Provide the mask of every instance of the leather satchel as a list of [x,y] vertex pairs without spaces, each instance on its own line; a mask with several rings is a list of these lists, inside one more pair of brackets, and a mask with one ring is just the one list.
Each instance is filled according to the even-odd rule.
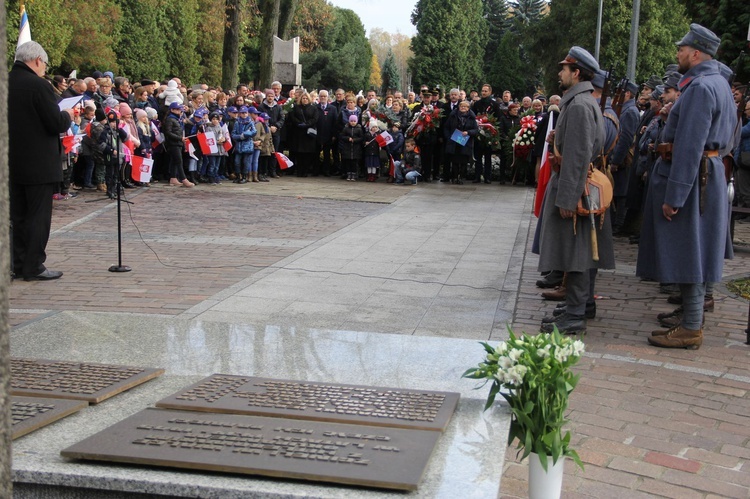
[[577,208],[577,215],[587,217],[592,214],[597,215],[603,215],[609,207],[613,198],[613,187],[608,177],[592,164],[590,164],[587,178],[584,190],[584,194],[579,201]]

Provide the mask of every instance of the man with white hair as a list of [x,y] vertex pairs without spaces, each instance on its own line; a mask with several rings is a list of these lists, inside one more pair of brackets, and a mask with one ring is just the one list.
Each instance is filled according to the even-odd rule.
[[60,162],[62,147],[59,135],[69,129],[74,113],[70,108],[60,112],[52,87],[44,78],[48,64],[48,54],[38,42],[30,41],[19,46],[16,51],[14,64],[8,78],[8,122],[12,124],[9,130],[10,213],[12,226],[12,263],[15,276],[22,277],[27,281],[56,279],[62,277],[62,272],[47,269],[44,265],[46,258],[46,247],[50,233],[53,195],[56,187],[64,179]]

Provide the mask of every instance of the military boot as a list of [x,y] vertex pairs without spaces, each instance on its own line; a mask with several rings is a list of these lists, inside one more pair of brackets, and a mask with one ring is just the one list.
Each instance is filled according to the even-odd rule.
[[[564,302],[559,304],[553,309],[552,316],[545,317],[542,321],[542,323],[553,322],[556,317],[565,313],[566,309],[566,305]],[[585,319],[592,319],[596,317],[596,302],[586,303],[585,310]]]
[[649,344],[664,348],[675,348],[698,349],[702,343],[703,333],[702,329],[696,330],[691,330],[683,328],[681,324],[675,327],[666,331],[653,331],[652,336],[648,338]]
[[553,318],[551,322],[543,322],[540,328],[542,332],[550,333],[553,332],[555,325],[561,334],[571,334],[571,335],[585,332],[586,328],[586,321],[584,315],[574,315],[566,312]]

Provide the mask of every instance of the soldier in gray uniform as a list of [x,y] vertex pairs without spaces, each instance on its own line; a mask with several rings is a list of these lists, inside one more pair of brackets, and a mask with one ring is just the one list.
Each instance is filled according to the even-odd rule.
[[541,331],[552,331],[555,324],[562,333],[573,334],[586,331],[585,306],[589,296],[590,268],[614,268],[614,257],[610,223],[596,223],[599,248],[599,261],[594,261],[592,252],[590,222],[587,217],[576,217],[576,207],[584,192],[589,166],[600,154],[604,146],[605,135],[604,118],[592,95],[593,89],[591,81],[600,67],[592,55],[581,47],[572,47],[564,60],[560,62],[560,85],[565,94],[560,105],[560,116],[555,132],[555,152],[559,159],[559,167],[555,167],[546,190],[541,225],[539,271],[564,270],[567,274],[566,311],[553,320],[542,324]]
[[683,299],[683,318],[679,325],[664,331],[654,331],[648,340],[651,345],[669,348],[699,348],[703,338],[703,306],[706,282],[715,282],[721,280],[724,258],[731,258],[732,250],[728,227],[727,188],[720,151],[727,149],[733,137],[735,109],[729,84],[720,74],[717,61],[713,60],[720,43],[720,38],[703,26],[691,24],[689,32],[677,43],[679,70],[684,75],[679,82],[681,94],[669,113],[658,149],[660,156],[656,163],[649,183],[636,271],[637,275],[665,282],[679,283]]
[[636,100],[638,92],[638,86],[632,82],[628,82],[625,94],[625,100],[620,111],[619,119],[620,123],[618,139],[614,149],[608,159],[614,180],[614,201],[616,210],[614,224],[615,235],[622,232],[626,211],[626,203],[630,172],[634,156],[634,140],[641,117],[636,104]]

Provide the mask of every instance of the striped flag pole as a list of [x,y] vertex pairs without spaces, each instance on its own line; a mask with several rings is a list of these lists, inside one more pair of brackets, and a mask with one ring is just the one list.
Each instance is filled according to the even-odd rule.
[[21,2],[20,11],[20,19],[19,34],[17,43],[17,47],[27,42],[32,40],[31,37],[30,28],[27,14],[25,9],[25,5]]

